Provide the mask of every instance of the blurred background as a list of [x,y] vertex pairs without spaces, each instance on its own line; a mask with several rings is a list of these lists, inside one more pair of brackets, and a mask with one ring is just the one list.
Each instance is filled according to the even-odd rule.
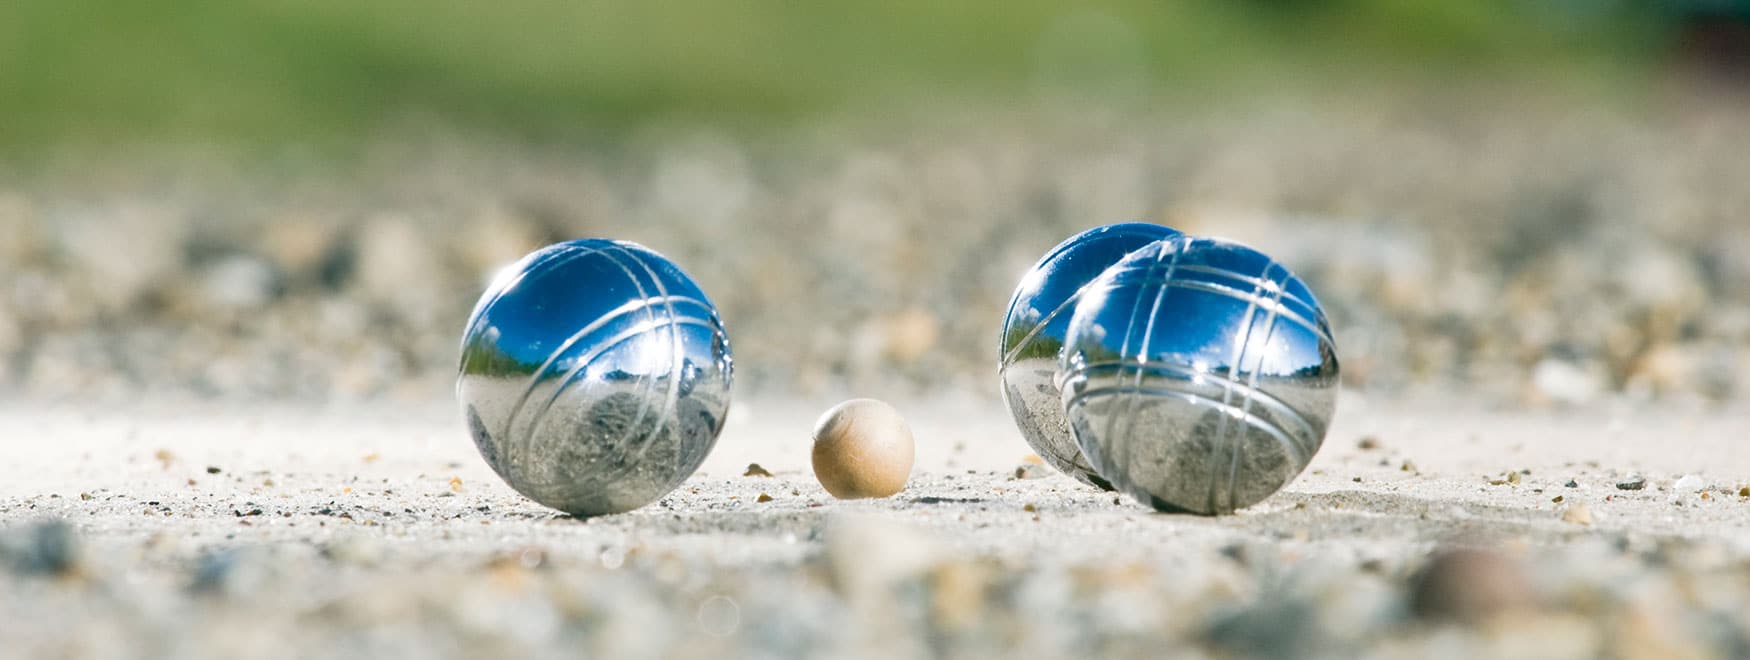
[[739,393],[779,396],[845,391],[887,397],[961,391],[995,399],[995,344],[1006,301],[1023,271],[1060,239],[1094,225],[1139,219],[1250,242],[1292,266],[1324,300],[1341,347],[1346,385],[1365,396],[1458,395],[1511,407],[1623,401],[1719,406],[1750,389],[1750,1],[1719,0],[1255,0],[1222,2],[452,3],[315,0],[184,1],[159,3],[0,3],[0,393],[34,400],[447,398],[463,320],[495,268],[546,242],[593,235],[636,240],[678,259],[718,302],[736,346]]

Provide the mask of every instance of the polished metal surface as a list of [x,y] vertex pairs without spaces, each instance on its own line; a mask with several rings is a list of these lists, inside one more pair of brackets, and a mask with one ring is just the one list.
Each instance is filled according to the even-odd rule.
[[728,340],[715,308],[689,276],[660,254],[630,242],[588,238],[555,245],[534,252],[499,274],[475,307],[464,333],[457,391],[470,432],[487,463],[517,491],[542,504],[580,517],[628,511],[661,498],[694,472],[713,447],[729,406],[733,365]]
[[1339,367],[1326,316],[1309,289],[1285,267],[1244,245],[1215,239],[1178,237],[1149,245],[1128,255],[1088,286],[1071,319],[1060,363],[1062,402],[1077,444],[1092,466],[1118,489],[1161,510],[1217,514],[1249,506],[1278,491],[1305,468],[1321,444],[1335,408]]
[[1056,380],[1059,356],[1074,308],[1085,286],[1131,251],[1180,233],[1167,227],[1144,223],[1125,223],[1097,227],[1072,237],[1053,248],[1023,277],[1012,298],[1002,330],[999,358],[999,376],[1002,394],[1021,433],[1035,452],[1051,466],[1081,481],[1107,489],[1112,488],[1081,455],[1063,414],[1062,399]]

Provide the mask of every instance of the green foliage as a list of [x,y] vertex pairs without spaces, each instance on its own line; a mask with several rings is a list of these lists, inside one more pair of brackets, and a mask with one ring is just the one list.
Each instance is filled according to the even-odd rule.
[[515,135],[560,139],[585,136],[659,118],[701,118],[724,123],[780,121],[805,113],[874,110],[920,98],[1012,99],[1037,92],[1041,84],[1087,85],[1085,92],[1151,96],[1259,89],[1270,81],[1521,76],[1567,79],[1617,76],[1647,55],[1660,24],[1640,17],[1582,9],[1589,4],[1494,0],[1390,0],[1167,2],[1127,0],[1088,4],[1017,0],[984,3],[871,0],[836,2],[447,2],[423,0],[172,0],[152,3],[19,0],[0,4],[0,148],[167,140],[248,144],[357,139],[389,125],[429,120]]

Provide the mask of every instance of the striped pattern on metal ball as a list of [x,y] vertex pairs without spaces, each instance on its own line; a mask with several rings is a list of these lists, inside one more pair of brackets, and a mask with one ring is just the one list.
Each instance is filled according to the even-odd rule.
[[1214,514],[1249,506],[1276,492],[1301,472],[1319,449],[1335,408],[1339,367],[1327,319],[1312,293],[1287,268],[1249,247],[1217,239],[1181,237],[1153,243],[1128,255],[1088,286],[1072,317],[1060,363],[1062,402],[1074,437],[1093,467],[1119,489],[1159,509]]
[[1143,223],[1121,223],[1094,228],[1071,237],[1050,250],[1024,276],[1013,294],[1003,326],[999,350],[999,378],[1002,394],[1016,424],[1028,444],[1049,465],[1084,482],[1109,490],[1111,486],[1095,472],[1077,447],[1064,416],[1056,378],[1058,359],[1074,308],[1087,284],[1130,252],[1158,240],[1179,235],[1178,231],[1159,225]]
[[553,245],[534,252],[497,275],[476,306],[463,337],[457,392],[474,441],[485,460],[513,489],[546,506],[580,516],[625,512],[647,504],[667,494],[695,471],[713,447],[729,406],[733,364],[728,339],[715,307],[691,278],[666,257],[633,242],[587,239]]

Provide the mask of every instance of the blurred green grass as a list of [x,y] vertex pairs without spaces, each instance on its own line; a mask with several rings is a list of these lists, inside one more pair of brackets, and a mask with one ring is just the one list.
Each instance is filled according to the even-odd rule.
[[766,124],[822,112],[880,112],[919,100],[992,102],[1031,98],[1045,85],[1134,103],[1137,99],[1235,97],[1281,85],[1424,84],[1473,79],[1606,87],[1635,79],[1657,62],[1668,25],[1657,15],[1613,3],[1489,0],[1254,0],[1239,2],[1116,1],[1070,5],[1029,0],[959,3],[901,1],[813,2],[441,2],[402,0],[181,0],[152,3],[21,1],[0,3],[0,147],[13,155],[37,150],[164,142],[259,146],[289,143],[344,143],[411,122],[431,121],[473,130],[544,139],[586,138],[657,119]]

